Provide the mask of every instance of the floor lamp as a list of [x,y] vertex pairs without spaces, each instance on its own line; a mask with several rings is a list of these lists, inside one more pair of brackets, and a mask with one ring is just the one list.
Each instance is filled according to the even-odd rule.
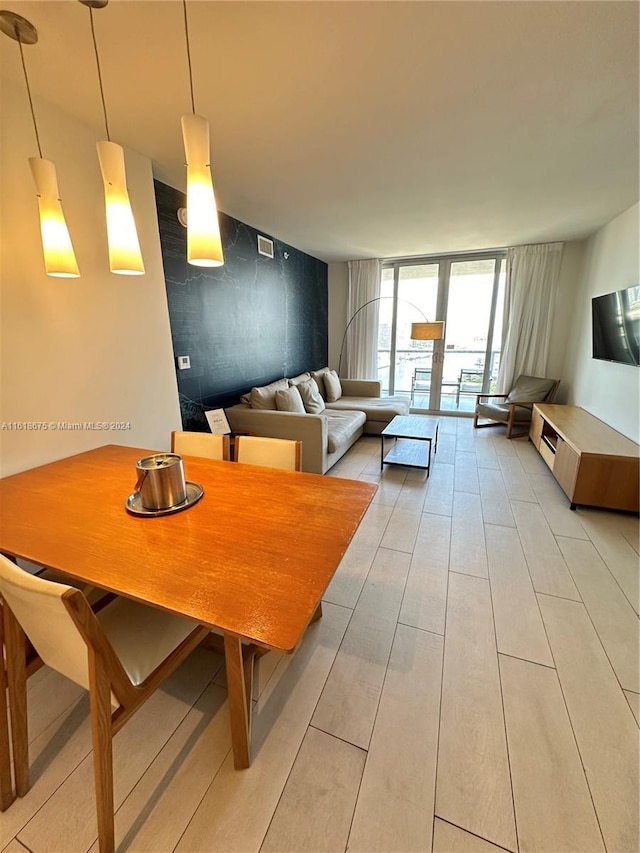
[[423,318],[425,322],[411,323],[411,340],[421,341],[428,340],[440,340],[444,338],[444,321],[428,321],[425,315],[417,306],[412,303],[400,298],[391,296],[381,296],[370,300],[365,303],[356,310],[349,320],[344,332],[341,344],[338,367],[338,375],[341,376],[341,364],[345,345],[349,329],[353,322],[363,309],[372,304],[380,301],[384,299],[397,299],[413,307]]

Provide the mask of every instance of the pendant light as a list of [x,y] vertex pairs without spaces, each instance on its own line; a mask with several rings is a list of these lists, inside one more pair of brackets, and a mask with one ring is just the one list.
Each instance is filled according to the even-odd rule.
[[76,277],[80,275],[59,195],[55,164],[43,157],[23,52],[23,44],[30,45],[38,42],[37,29],[27,20],[21,16],[3,9],[0,13],[0,30],[18,43],[39,155],[28,159],[37,192],[41,235],[46,275],[54,277]]
[[96,60],[100,92],[103,109],[107,140],[97,143],[98,155],[104,186],[110,272],[125,275],[139,275],[145,272],[137,233],[126,184],[124,152],[121,146],[111,141],[98,52],[93,19],[93,9],[105,8],[109,0],[78,0],[89,9],[92,38]]
[[210,149],[209,126],[207,119],[196,114],[193,87],[186,0],[183,0],[184,19],[192,110],[192,114],[182,116],[181,120],[187,167],[187,260],[191,265],[210,267],[220,266],[224,264],[218,216],[210,168]]

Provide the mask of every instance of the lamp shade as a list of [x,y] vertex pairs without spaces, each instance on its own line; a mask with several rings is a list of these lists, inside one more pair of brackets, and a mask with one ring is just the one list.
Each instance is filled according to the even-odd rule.
[[444,336],[444,321],[433,321],[435,322],[412,323],[410,336],[412,340],[441,340]]
[[121,146],[108,140],[97,143],[98,156],[104,184],[108,243],[110,269],[114,273],[126,275],[139,275],[145,272],[137,233],[126,184],[124,153]]
[[189,114],[182,117],[181,121],[187,165],[187,261],[195,266],[222,266],[224,262],[218,218],[210,167],[210,156],[209,125],[205,118],[196,114]]
[[28,159],[37,191],[41,234],[46,274],[55,277],[76,277],[80,275],[72,244],[60,202],[55,164],[49,160],[34,157]]

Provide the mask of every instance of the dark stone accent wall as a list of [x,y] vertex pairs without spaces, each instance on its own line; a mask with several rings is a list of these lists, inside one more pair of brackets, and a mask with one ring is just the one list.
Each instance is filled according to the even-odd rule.
[[[328,296],[326,264],[223,213],[219,215],[225,263],[221,268],[206,268],[189,265],[186,260],[186,230],[177,220],[177,210],[187,203],[184,194],[160,182],[154,181],[174,356],[189,355],[192,368],[176,371],[184,429],[208,429],[203,410],[233,405],[251,387],[327,365]],[[274,241],[274,259],[257,254],[258,233]]]

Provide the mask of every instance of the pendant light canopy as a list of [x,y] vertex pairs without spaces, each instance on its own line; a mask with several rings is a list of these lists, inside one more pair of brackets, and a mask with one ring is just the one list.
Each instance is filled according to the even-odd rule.
[[30,45],[38,42],[37,29],[27,20],[21,16],[3,9],[0,13],[0,30],[18,43],[37,144],[40,157],[28,158],[36,188],[38,200],[41,236],[46,274],[55,277],[76,277],[80,275],[72,244],[59,197],[57,177],[54,163],[43,158],[23,52],[23,44]]
[[124,152],[121,146],[111,141],[109,130],[99,57],[95,34],[93,18],[93,9],[104,8],[109,0],[78,0],[89,8],[90,22],[105,124],[107,141],[96,143],[104,187],[110,272],[125,275],[139,275],[145,272],[134,218],[127,190],[124,157]]
[[187,167],[187,261],[193,265],[209,267],[222,266],[224,262],[217,209],[212,180],[210,165],[210,148],[209,125],[207,119],[196,114],[194,101],[186,1],[183,0],[185,30],[192,109],[192,114],[183,116],[181,120]]

